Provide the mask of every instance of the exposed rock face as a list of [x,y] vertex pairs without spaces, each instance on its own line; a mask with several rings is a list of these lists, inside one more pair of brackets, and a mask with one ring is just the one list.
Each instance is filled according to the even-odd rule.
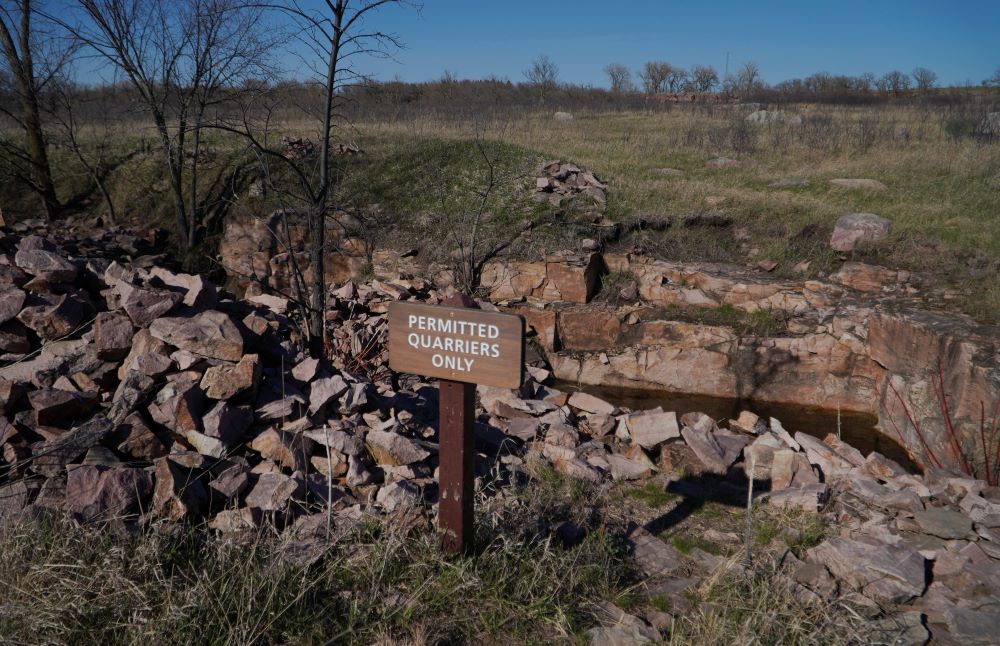
[[497,301],[528,296],[549,301],[566,301],[578,303],[587,303],[599,288],[601,275],[606,272],[601,254],[592,253],[587,255],[561,254],[549,256],[544,262],[532,263],[498,261],[487,263],[483,271],[482,284],[489,292],[491,300]]
[[[870,319],[868,341],[871,356],[885,371],[879,386],[878,411],[881,426],[886,433],[902,437],[904,445],[924,464],[933,464],[923,444],[946,465],[957,465],[960,460],[949,442],[939,394],[941,387],[948,400],[948,410],[960,447],[971,452],[979,445],[979,432],[983,409],[1000,400],[1000,340],[995,329],[978,325],[963,315],[910,310],[879,311]],[[911,419],[920,427],[919,435]]]
[[[229,278],[229,286],[242,291],[250,284],[252,278],[260,279],[270,286],[288,293],[293,283],[290,261],[294,260],[302,271],[307,285],[312,276],[308,260],[307,243],[309,236],[307,222],[303,216],[294,212],[277,211],[265,218],[244,219],[228,218],[219,250],[219,256]],[[327,284],[342,282],[359,274],[367,261],[362,253],[353,254],[345,253],[344,249],[350,250],[350,245],[339,244],[340,250],[326,255],[324,268]],[[340,239],[341,230],[336,224],[329,224],[326,237],[331,243]],[[282,222],[287,222],[287,230]]]
[[[528,328],[544,349],[556,378],[580,383],[743,398],[879,414],[882,431],[902,443],[919,462],[931,463],[906,412],[919,424],[935,454],[954,466],[959,458],[947,446],[945,426],[932,380],[940,356],[952,420],[966,446],[973,442],[983,404],[987,408],[1000,399],[1000,331],[977,325],[965,316],[922,311],[909,304],[911,273],[857,263],[846,263],[830,277],[833,283],[765,279],[718,265],[683,265],[637,257],[608,255],[603,262],[611,271],[627,271],[636,277],[641,303],[617,308],[601,305],[548,304],[542,309],[519,303],[510,309],[525,316]],[[725,306],[748,313],[767,312],[783,328],[760,339],[727,327],[677,321],[664,308],[695,310]],[[531,296],[513,280],[505,287],[510,298]],[[513,265],[509,271],[532,271],[538,264]]]

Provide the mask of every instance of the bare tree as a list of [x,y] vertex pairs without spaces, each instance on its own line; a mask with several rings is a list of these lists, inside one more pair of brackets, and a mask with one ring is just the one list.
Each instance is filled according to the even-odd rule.
[[671,65],[666,77],[666,83],[668,91],[672,93],[675,93],[680,91],[688,79],[688,73],[685,69]]
[[[215,126],[243,136],[260,161],[263,172],[274,190],[285,199],[305,207],[309,229],[308,304],[307,309],[310,353],[318,358],[325,352],[325,310],[326,298],[325,257],[328,252],[327,221],[342,212],[333,195],[340,181],[342,169],[333,156],[333,137],[341,120],[338,113],[347,88],[364,83],[366,79],[351,63],[356,56],[388,56],[402,45],[393,34],[369,28],[367,20],[375,11],[388,5],[412,4],[404,0],[328,0],[319,7],[293,0],[265,6],[292,18],[298,28],[295,33],[310,54],[301,58],[306,70],[312,71],[315,85],[322,93],[320,112],[310,112],[318,123],[318,155],[299,157],[287,154],[271,140],[274,104],[262,107],[260,95],[244,104],[241,122]],[[275,163],[282,166],[292,178],[290,182],[277,180],[272,168]]]
[[910,88],[910,79],[908,75],[898,70],[893,70],[885,74],[879,79],[878,86],[880,90],[897,95],[904,93]]
[[86,119],[88,128],[95,133],[90,137],[96,141],[86,143],[81,136],[81,121],[78,115],[78,107],[87,102],[80,90],[69,78],[57,78],[52,82],[45,111],[53,125],[61,135],[62,142],[74,155],[90,176],[105,203],[109,222],[117,222],[117,213],[111,193],[105,181],[107,174],[111,169],[112,112],[111,101],[112,93],[99,91],[91,100],[101,103],[94,112],[97,116]]
[[435,168],[435,161],[430,162],[432,171],[439,179],[433,183],[439,193],[435,196],[440,203],[435,225],[442,237],[450,242],[448,255],[443,263],[452,270],[454,286],[469,294],[475,294],[481,289],[484,269],[488,263],[520,244],[529,233],[533,224],[520,199],[520,195],[532,176],[532,166],[538,161],[528,156],[513,154],[505,140],[505,127],[496,139],[486,140],[477,133],[475,143],[478,160],[469,170],[475,184],[466,189],[457,189],[447,176],[451,171],[445,168]]
[[538,56],[532,63],[530,67],[522,72],[529,83],[538,89],[540,103],[544,103],[545,98],[548,93],[556,88],[558,84],[558,68],[554,62],[549,59],[549,57],[543,54]]
[[712,66],[696,65],[691,68],[691,84],[695,91],[702,93],[711,92],[714,87],[718,85],[719,79],[717,72]]
[[736,92],[744,96],[747,96],[758,90],[763,89],[763,82],[760,76],[759,66],[754,61],[747,61],[740,69],[737,75],[734,83]]
[[643,83],[644,91],[649,94],[661,93],[667,91],[667,82],[669,77],[673,70],[673,66],[670,63],[661,61],[649,61],[644,64],[643,69],[639,75]]
[[612,63],[604,68],[604,72],[608,76],[612,92],[617,93],[629,92],[634,90],[634,85],[632,80],[631,73],[627,66],[619,63]]
[[997,69],[992,76],[982,81],[982,85],[988,87],[1000,87],[1000,68]]
[[938,78],[936,73],[929,69],[924,67],[917,67],[911,72],[917,89],[922,92],[925,92],[931,89],[936,83]]
[[17,100],[18,110],[9,110],[0,105],[0,112],[12,120],[25,135],[21,144],[0,138],[0,150],[10,159],[14,177],[40,196],[46,218],[51,220],[60,209],[47,152],[47,142],[40,111],[40,96],[51,75],[38,77],[39,66],[36,58],[45,45],[49,46],[46,66],[52,70],[60,70],[68,59],[71,47],[59,47],[59,37],[52,33],[39,33],[37,8],[31,0],[3,0],[0,4],[0,45],[6,70],[4,76]]
[[[213,102],[223,88],[237,85],[236,80],[260,74],[266,48],[259,46],[253,27],[261,9],[244,4],[239,0],[75,0],[83,16],[79,23],[63,22],[83,44],[119,71],[128,82],[151,118],[159,140],[174,205],[177,238],[182,248],[190,248],[195,242],[198,213],[197,195],[192,195],[190,207],[185,200],[186,159],[192,155],[188,134],[192,133],[196,150],[200,145],[199,135],[206,107]],[[190,190],[197,192],[197,163],[191,166]]]

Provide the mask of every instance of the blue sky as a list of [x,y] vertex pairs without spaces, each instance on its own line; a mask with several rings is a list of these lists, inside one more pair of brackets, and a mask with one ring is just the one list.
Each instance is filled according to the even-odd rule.
[[641,0],[548,2],[544,1],[425,0],[421,12],[404,6],[382,9],[368,24],[397,34],[407,45],[392,61],[366,60],[358,66],[381,80],[423,81],[439,78],[446,68],[461,78],[506,77],[513,81],[523,80],[522,72],[538,54],[546,54],[558,65],[560,81],[601,86],[607,83],[601,70],[610,62],[622,62],[634,70],[648,60],[665,60],[687,67],[697,63],[713,65],[722,75],[728,51],[730,71],[749,59],[757,62],[766,81],[771,83],[820,71],[853,75],[868,71],[880,74],[895,68],[908,72],[918,65],[935,70],[943,84],[981,81],[1000,67],[1000,0],[933,2],[922,1],[741,1],[689,2]]

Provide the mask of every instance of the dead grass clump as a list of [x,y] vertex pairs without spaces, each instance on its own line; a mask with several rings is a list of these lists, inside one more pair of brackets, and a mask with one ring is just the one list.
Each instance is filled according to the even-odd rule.
[[[287,558],[288,540],[272,530],[262,530],[245,542],[228,542],[199,527],[157,526],[129,530],[80,526],[59,515],[0,523],[0,632],[6,643],[67,643],[147,644],[169,637],[171,643],[473,643],[545,643],[574,640],[596,620],[587,608],[603,598],[617,603],[630,594],[631,568],[614,532],[603,524],[599,507],[579,504],[593,495],[588,486],[548,475],[517,488],[517,499],[481,498],[476,553],[464,558],[442,557],[435,531],[402,532],[390,523],[374,520],[338,528],[333,539],[319,543],[319,560],[308,566]],[[560,528],[572,521],[572,531]]]

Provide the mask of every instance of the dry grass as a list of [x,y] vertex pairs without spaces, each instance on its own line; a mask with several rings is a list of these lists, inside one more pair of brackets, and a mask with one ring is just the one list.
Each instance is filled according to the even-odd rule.
[[[370,153],[392,155],[410,142],[434,139],[498,138],[554,158],[569,159],[592,168],[612,188],[608,214],[622,220],[642,217],[649,220],[705,211],[723,212],[735,218],[734,229],[705,231],[674,226],[663,233],[629,237],[622,243],[666,258],[751,263],[765,257],[779,262],[777,273],[789,272],[798,261],[810,259],[814,276],[831,271],[839,261],[827,244],[836,218],[847,212],[874,212],[891,219],[895,225],[889,242],[855,251],[854,259],[929,272],[932,285],[965,289],[964,308],[983,319],[995,319],[1000,306],[1000,212],[996,196],[1000,185],[1000,144],[953,136],[948,128],[957,118],[973,123],[989,106],[948,109],[921,106],[829,107],[801,106],[785,110],[803,115],[804,125],[750,126],[742,120],[748,110],[735,107],[680,107],[667,112],[578,114],[572,121],[553,121],[548,113],[519,114],[473,123],[418,117],[356,124],[362,144]],[[827,182],[837,177],[878,179],[889,187],[883,192],[839,189]],[[750,163],[736,170],[707,170],[703,163],[721,155]],[[808,186],[785,188],[769,187],[771,181],[792,177],[808,180]],[[658,168],[674,168],[686,172],[684,177],[665,176]],[[737,227],[749,237],[743,245],[732,234]]]
[[477,549],[469,558],[443,558],[434,531],[401,532],[394,523],[371,520],[356,527],[337,527],[332,540],[322,542],[322,559],[310,567],[283,560],[285,538],[267,529],[234,544],[195,527],[155,526],[125,532],[123,526],[81,527],[62,516],[0,522],[0,633],[3,643],[83,643],[128,644],[158,643],[166,636],[175,644],[324,643],[573,643],[595,619],[586,608],[602,598],[621,603],[630,593],[632,570],[614,535],[593,509],[579,519],[590,531],[581,543],[568,548],[543,529],[580,513],[579,497],[593,494],[586,484],[544,479],[518,489],[517,500],[481,497]]
[[[888,105],[858,107],[784,106],[786,114],[802,114],[803,125],[749,125],[743,120],[749,109],[739,106],[674,106],[670,111],[577,113],[572,121],[553,121],[550,112],[498,111],[470,120],[403,112],[396,119],[359,121],[339,134],[341,139],[358,142],[366,155],[345,162],[340,202],[366,208],[377,203],[400,234],[381,236],[390,244],[409,245],[432,239],[443,256],[441,231],[454,231],[455,213],[473,210],[485,173],[474,146],[475,138],[503,142],[507,167],[531,170],[540,158],[569,159],[593,169],[611,187],[606,215],[623,223],[672,219],[675,224],[663,232],[638,231],[610,246],[682,261],[705,260],[752,265],[764,258],[779,262],[775,275],[788,275],[799,261],[810,260],[810,274],[816,278],[835,270],[841,259],[827,245],[836,219],[845,212],[877,212],[895,223],[889,241],[853,251],[850,258],[924,272],[931,286],[959,291],[949,303],[989,322],[1000,318],[1000,144],[961,135],[987,112],[999,109],[984,100],[956,106]],[[157,153],[139,126],[114,144],[122,163],[107,180],[126,219],[172,228],[169,196]],[[211,159],[203,167],[214,208],[237,213],[261,213],[277,206],[271,201],[245,198],[246,188],[255,175],[253,159],[239,142],[218,132],[205,136]],[[532,258],[558,248],[574,248],[588,233],[579,227],[545,221],[535,203],[525,201],[524,182],[515,181],[497,201],[497,227],[509,229],[526,216],[541,225],[511,251]],[[60,195],[81,194],[88,179],[66,151],[52,151]],[[31,214],[38,200],[11,184],[0,189],[7,217]],[[679,227],[678,215],[718,211],[734,219],[732,228]],[[835,188],[827,180],[838,177],[873,178],[889,187],[881,192]],[[749,163],[738,169],[708,170],[705,161],[722,155]],[[281,133],[315,137],[314,127],[303,120],[281,124]],[[809,185],[779,188],[768,184],[782,178],[806,179]],[[83,201],[83,210],[100,210],[99,200]],[[685,171],[680,178],[657,171],[664,167]]]

